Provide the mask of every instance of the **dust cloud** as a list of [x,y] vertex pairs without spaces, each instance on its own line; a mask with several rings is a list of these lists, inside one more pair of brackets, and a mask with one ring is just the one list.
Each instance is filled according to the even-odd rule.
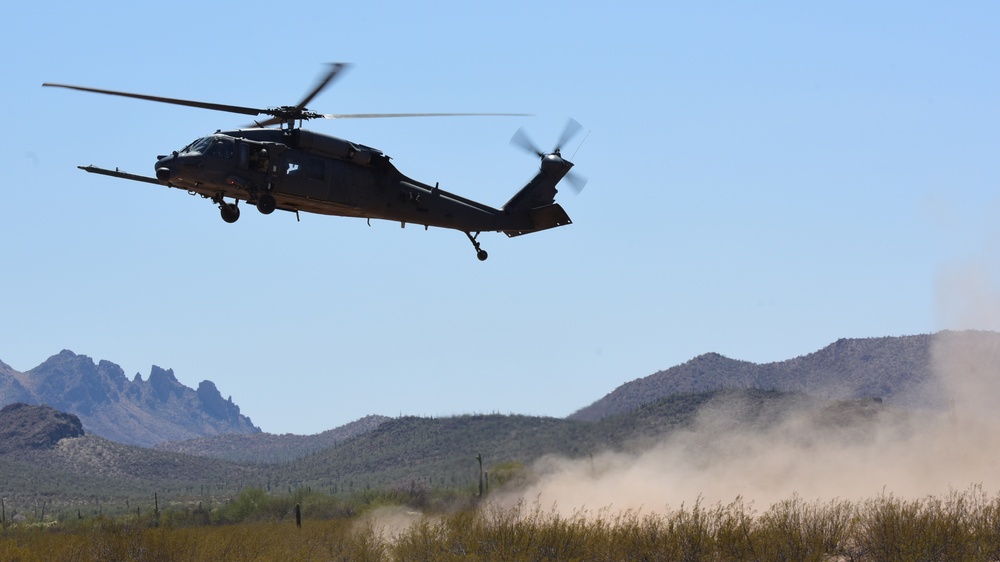
[[409,530],[411,526],[421,521],[422,514],[401,506],[384,506],[378,508],[355,521],[355,531],[371,531],[374,535],[386,540],[395,541],[401,535]]
[[985,491],[1000,491],[1000,422],[995,402],[1000,395],[1000,335],[990,332],[941,332],[934,337],[931,356],[934,378],[926,385],[927,401],[940,406],[906,411],[891,404],[867,404],[868,421],[839,417],[831,407],[812,403],[785,411],[775,424],[747,424],[740,415],[744,405],[729,397],[704,406],[691,429],[673,435],[639,453],[602,453],[579,461],[547,457],[531,467],[536,480],[523,491],[502,501],[536,503],[565,515],[611,509],[661,513],[686,506],[728,504],[738,499],[762,511],[776,503],[797,496],[807,501],[862,500],[886,494],[915,499],[932,495],[941,496],[979,484]]

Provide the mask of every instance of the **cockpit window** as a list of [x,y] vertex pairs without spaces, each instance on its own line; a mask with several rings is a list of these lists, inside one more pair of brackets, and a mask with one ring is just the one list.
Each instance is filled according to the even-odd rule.
[[234,145],[231,139],[221,138],[216,138],[211,141],[211,145],[206,155],[213,157],[227,159],[233,159],[235,154]]
[[204,154],[212,141],[212,137],[205,137],[197,140],[192,143],[179,152],[183,154],[190,153],[199,153]]

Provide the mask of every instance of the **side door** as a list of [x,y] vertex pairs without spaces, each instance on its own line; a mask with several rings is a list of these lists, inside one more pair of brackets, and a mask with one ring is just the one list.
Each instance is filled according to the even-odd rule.
[[237,167],[250,184],[258,188],[266,188],[272,183],[278,167],[269,165],[271,153],[263,143],[237,139],[235,152]]

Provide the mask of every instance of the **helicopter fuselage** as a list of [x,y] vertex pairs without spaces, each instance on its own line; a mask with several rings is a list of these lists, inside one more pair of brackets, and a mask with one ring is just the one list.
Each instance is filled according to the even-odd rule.
[[507,231],[511,233],[537,230],[528,213],[510,213],[414,180],[400,173],[382,151],[331,136],[300,129],[244,129],[217,133],[198,139],[183,149],[158,159],[155,169],[157,179],[165,185],[182,189],[210,198],[223,206],[224,219],[227,211],[225,199],[244,200],[269,213],[272,209],[352,217],[381,219],[419,225],[450,228],[467,232]]

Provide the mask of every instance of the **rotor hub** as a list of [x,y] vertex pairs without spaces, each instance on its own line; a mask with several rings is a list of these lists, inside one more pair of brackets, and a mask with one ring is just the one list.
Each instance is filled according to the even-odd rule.
[[548,173],[563,173],[567,171],[572,167],[572,163],[564,159],[556,152],[542,156],[541,169]]

